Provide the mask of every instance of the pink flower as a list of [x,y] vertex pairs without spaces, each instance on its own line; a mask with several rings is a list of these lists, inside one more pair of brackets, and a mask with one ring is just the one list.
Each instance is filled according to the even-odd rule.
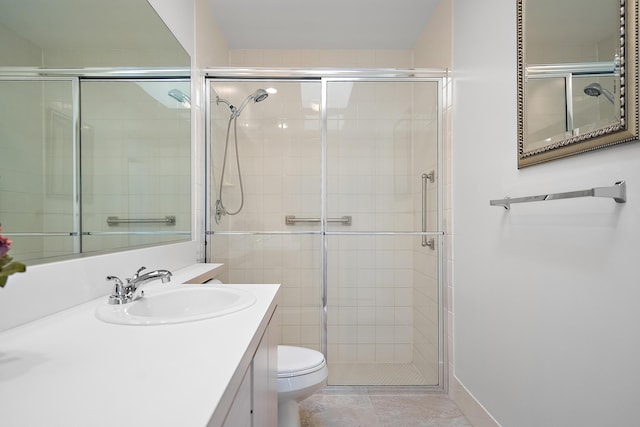
[[[12,241],[1,235],[0,236],[0,288],[3,288],[6,284],[9,276],[15,273],[24,272],[26,271],[26,266],[22,263],[16,262],[7,254],[11,247]],[[2,232],[2,228],[0,225],[0,232]]]
[[[10,249],[12,241],[3,236],[0,235],[0,257],[1,257],[7,254],[7,253]],[[0,226],[0,231],[1,233],[2,229]]]

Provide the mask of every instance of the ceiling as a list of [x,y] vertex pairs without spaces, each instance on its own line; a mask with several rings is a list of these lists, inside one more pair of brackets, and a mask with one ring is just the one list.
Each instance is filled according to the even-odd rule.
[[412,49],[424,30],[428,20],[440,0],[324,0],[320,1],[298,0],[208,0],[214,15],[231,49]]

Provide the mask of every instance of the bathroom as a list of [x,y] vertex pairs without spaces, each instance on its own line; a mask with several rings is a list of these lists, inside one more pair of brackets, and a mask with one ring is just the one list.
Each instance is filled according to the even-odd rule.
[[[354,65],[349,51],[340,51],[330,58],[311,58],[336,67],[439,67],[452,69],[452,95],[451,136],[446,149],[445,224],[448,359],[449,393],[474,425],[536,426],[543,425],[633,425],[633,404],[639,397],[633,380],[640,377],[636,362],[640,346],[635,338],[640,317],[636,305],[640,294],[634,260],[638,253],[638,192],[636,188],[640,148],[633,142],[518,170],[517,165],[517,60],[515,2],[496,1],[442,0],[423,40],[428,50],[419,43],[413,53],[363,53]],[[192,66],[248,66],[243,60],[253,52],[229,52],[206,1],[193,1],[192,8],[177,8],[167,2],[153,2],[190,53]],[[577,200],[552,206],[532,205],[525,210],[514,207],[508,215],[488,203],[492,199],[608,185],[619,180],[627,180],[628,202],[617,211],[589,200]],[[17,289],[27,277],[50,278],[69,273],[82,278],[91,270],[101,278],[106,267],[87,257],[76,274],[53,266],[33,268],[24,277],[14,276],[3,290],[2,312],[21,315],[9,299],[23,300]],[[31,288],[40,303],[30,308],[41,313],[49,309],[44,302],[64,307],[60,291],[74,285],[64,282],[54,288],[39,285]],[[291,62],[299,53],[271,52],[261,63],[250,62],[252,66],[275,66],[265,60],[270,57],[279,66],[307,66]],[[184,253],[164,253],[162,260],[153,254],[150,259],[164,267],[181,262]],[[142,254],[133,262],[112,256],[132,271],[148,262]],[[191,129],[198,139],[204,140],[202,118],[196,115]],[[194,244],[190,261],[205,259],[203,250]],[[196,196],[192,211],[202,215],[204,208]],[[201,223],[194,220],[193,236],[203,236]],[[203,177],[193,185],[200,190],[204,184]],[[194,100],[203,94],[191,93]]]

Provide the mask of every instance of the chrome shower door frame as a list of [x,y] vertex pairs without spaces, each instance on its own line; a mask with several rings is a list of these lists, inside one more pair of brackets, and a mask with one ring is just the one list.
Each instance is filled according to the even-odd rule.
[[[276,235],[290,232],[273,231],[257,232],[253,231],[241,232],[232,231],[216,232],[212,231],[212,210],[210,198],[212,189],[211,140],[211,131],[209,122],[211,115],[211,80],[256,80],[289,81],[298,79],[307,80],[318,80],[321,85],[321,217],[319,221],[320,231],[291,232],[295,234],[312,234],[321,236],[321,274],[322,298],[321,341],[322,351],[327,357],[328,265],[328,254],[327,237],[339,235],[414,235],[419,237],[435,239],[434,247],[437,252],[438,308],[438,385],[404,386],[379,386],[387,391],[391,387],[411,388],[429,391],[446,391],[448,387],[447,357],[445,336],[447,337],[444,306],[445,302],[444,268],[445,264],[444,243],[443,191],[444,163],[444,143],[445,105],[448,101],[446,85],[448,77],[445,70],[352,69],[312,69],[212,68],[203,70],[205,94],[206,152],[206,176],[205,250],[208,262],[214,262],[209,257],[213,234],[269,234]],[[345,232],[328,230],[328,223],[335,221],[327,217],[327,151],[328,145],[327,86],[334,82],[433,82],[437,84],[437,153],[435,177],[437,196],[437,231],[387,232]]]

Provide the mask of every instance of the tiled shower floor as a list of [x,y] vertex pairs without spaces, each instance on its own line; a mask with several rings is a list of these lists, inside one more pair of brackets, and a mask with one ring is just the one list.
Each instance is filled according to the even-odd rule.
[[441,427],[471,427],[471,425],[453,402],[446,395],[432,393],[404,391],[371,391],[366,387],[349,388],[331,387],[317,393],[300,403],[301,427],[412,427],[416,426]]

